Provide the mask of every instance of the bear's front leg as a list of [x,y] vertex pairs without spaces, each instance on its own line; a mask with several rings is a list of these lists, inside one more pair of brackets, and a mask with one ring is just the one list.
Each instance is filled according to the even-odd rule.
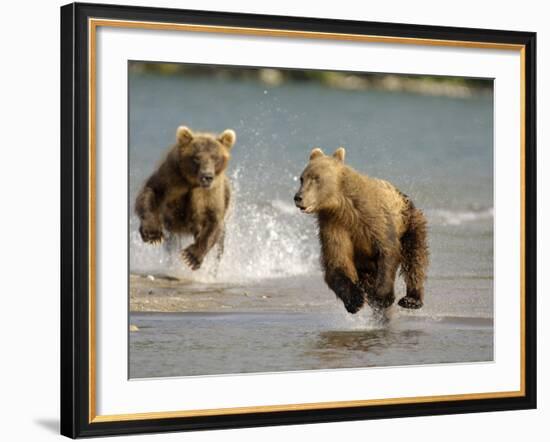
[[352,241],[347,231],[343,228],[337,225],[323,223],[320,227],[320,233],[322,261],[325,272],[325,280],[327,284],[332,290],[342,301],[346,309],[350,313],[355,313],[359,311],[364,304],[364,292],[359,285],[357,271],[353,259],[354,250]]
[[184,262],[193,270],[198,270],[202,264],[205,254],[201,253],[195,242],[181,252],[181,256]]
[[342,269],[336,269],[329,272],[325,275],[325,280],[328,285],[343,302],[345,307],[348,312],[353,314],[358,312],[364,304],[364,293],[356,283],[348,276],[345,273]]
[[159,208],[159,202],[155,192],[151,187],[145,186],[140,192],[137,197],[136,200],[135,210],[140,220],[139,232],[143,241],[149,243],[160,243],[163,239],[163,226],[160,219]]
[[218,240],[223,230],[223,223],[217,220],[207,224],[195,235],[195,242],[181,252],[182,259],[187,263],[192,270],[197,270],[200,268],[205,257],[210,250]]
[[141,220],[139,230],[141,237],[143,241],[148,243],[155,244],[162,242],[164,236],[161,222],[155,217],[151,216]]

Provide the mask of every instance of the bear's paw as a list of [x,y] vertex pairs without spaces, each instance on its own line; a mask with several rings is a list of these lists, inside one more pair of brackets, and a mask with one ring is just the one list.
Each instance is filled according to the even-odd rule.
[[181,252],[181,256],[184,262],[193,270],[198,270],[202,263],[202,258],[196,253],[195,249],[192,244]]
[[147,243],[154,244],[160,244],[163,240],[164,236],[163,235],[163,231],[161,226],[158,222],[152,221],[143,221],[140,226],[139,232],[143,241]]
[[398,301],[398,305],[403,308],[412,309],[420,309],[423,305],[423,304],[422,300],[408,296],[405,296]]

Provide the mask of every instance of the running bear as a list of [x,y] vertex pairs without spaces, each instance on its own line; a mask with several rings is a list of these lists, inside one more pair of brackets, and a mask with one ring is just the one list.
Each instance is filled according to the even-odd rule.
[[388,182],[362,175],[344,163],[345,149],[340,147],[330,156],[325,155],[321,149],[315,148],[311,151],[309,161],[300,178],[300,187],[294,198],[296,206],[303,212],[317,215],[321,248],[321,259],[327,284],[343,302],[348,313],[355,313],[361,309],[365,301],[375,310],[382,310],[392,305],[395,299],[394,286],[397,271],[399,267],[406,283],[406,295],[397,302],[402,308],[417,309],[423,307],[424,285],[429,258],[427,242],[427,222],[422,212],[414,206],[413,202]]
[[232,130],[228,129],[217,135],[206,133],[193,133],[188,127],[180,126],[176,132],[176,141],[159,167],[148,179],[136,199],[135,211],[140,220],[139,232],[143,241],[149,243],[158,243],[163,240],[165,231],[175,234],[189,234],[194,236],[194,243],[181,252],[182,259],[193,270],[199,269],[206,255],[217,242],[219,246],[220,256],[223,250],[224,228],[225,216],[229,205],[231,193],[229,181],[224,172],[228,164],[231,150],[236,140],[236,133]]

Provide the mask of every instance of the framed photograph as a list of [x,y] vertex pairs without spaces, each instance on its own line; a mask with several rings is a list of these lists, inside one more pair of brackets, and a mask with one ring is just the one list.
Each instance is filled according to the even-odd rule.
[[61,434],[72,437],[306,423],[536,408],[536,207],[535,33],[72,3],[61,8]]

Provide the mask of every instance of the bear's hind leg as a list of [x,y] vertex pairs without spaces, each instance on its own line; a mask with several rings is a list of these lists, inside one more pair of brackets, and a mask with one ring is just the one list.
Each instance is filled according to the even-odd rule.
[[218,273],[219,268],[222,257],[223,257],[225,240],[225,229],[221,227],[219,237],[216,243],[216,258],[215,260],[213,272],[213,273],[215,277]]
[[216,260],[218,264],[221,260],[223,256],[225,248],[225,228],[221,228],[219,236],[216,245],[217,247]]
[[376,310],[382,310],[391,306],[395,302],[394,285],[398,263],[396,258],[391,255],[386,256],[382,255],[378,257],[376,264],[376,274],[373,285],[367,290],[367,302],[372,309]]
[[367,258],[363,258],[358,262],[355,263],[357,271],[358,277],[358,285],[364,290],[366,297],[370,293],[374,293],[374,286],[376,278],[377,269],[376,262]]
[[415,208],[411,201],[409,208],[409,225],[407,230],[401,240],[401,272],[405,280],[406,286],[406,296],[399,300],[398,305],[404,308],[413,309],[418,309],[423,306],[424,290],[424,283],[426,276],[426,271],[429,260],[429,255],[427,241],[427,223],[425,218],[421,211]]

